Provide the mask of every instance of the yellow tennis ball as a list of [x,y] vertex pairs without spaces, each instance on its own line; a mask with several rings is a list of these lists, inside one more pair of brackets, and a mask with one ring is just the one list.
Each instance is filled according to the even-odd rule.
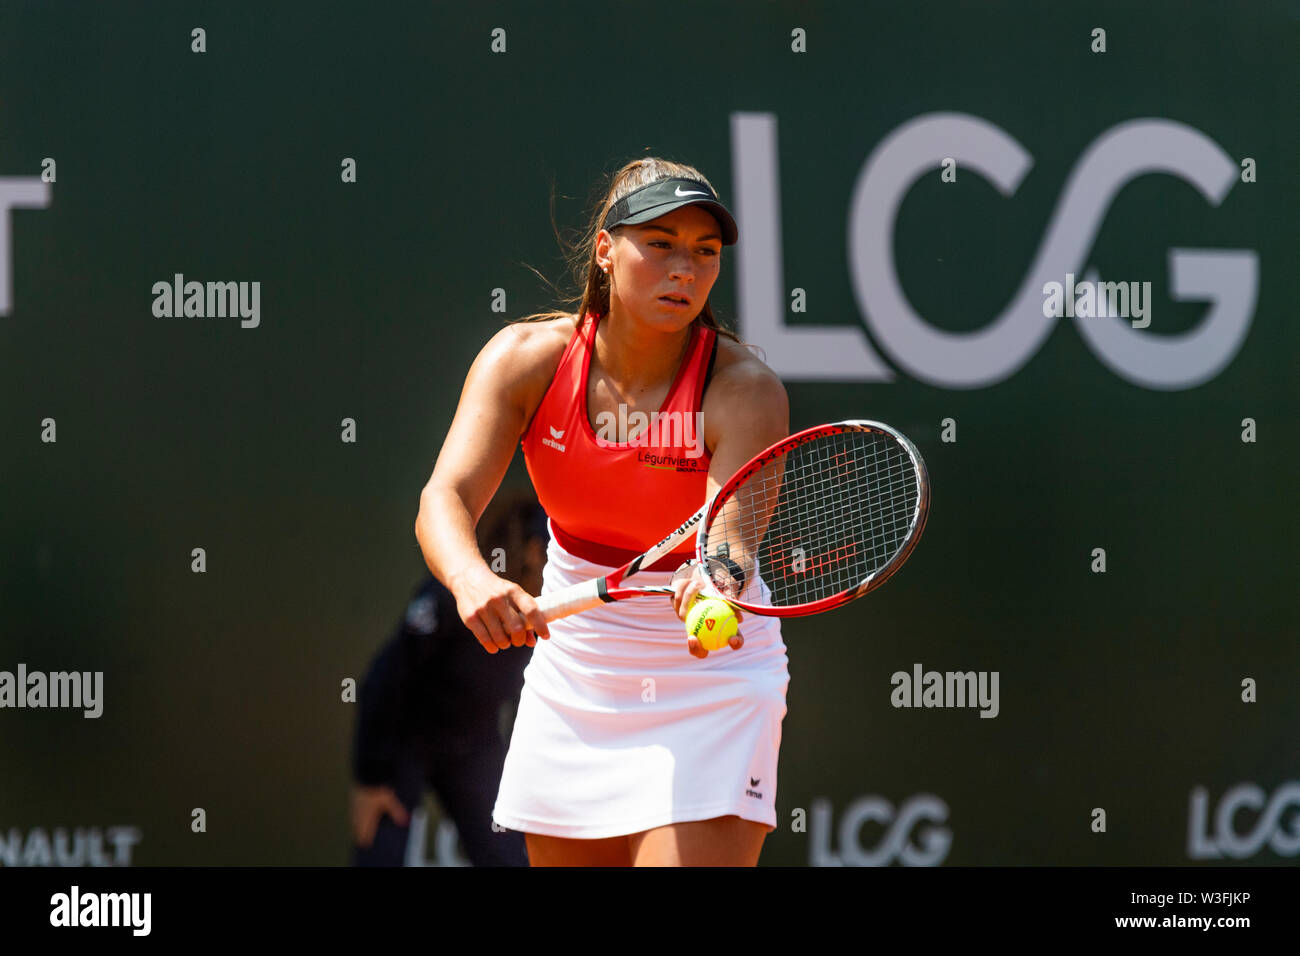
[[734,609],[725,601],[714,598],[697,598],[687,615],[686,628],[688,634],[697,638],[704,649],[710,651],[719,650],[728,645],[729,639],[737,634],[738,624]]

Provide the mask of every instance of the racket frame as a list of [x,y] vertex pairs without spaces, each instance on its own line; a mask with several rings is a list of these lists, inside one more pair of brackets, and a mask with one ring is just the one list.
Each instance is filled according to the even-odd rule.
[[920,538],[928,516],[930,497],[930,482],[924,461],[913,443],[891,426],[869,420],[847,420],[810,427],[790,435],[761,452],[743,466],[698,510],[652,547],[626,564],[602,577],[594,578],[539,597],[535,601],[548,621],[631,597],[673,593],[672,586],[623,586],[623,581],[676,550],[682,542],[695,535],[695,560],[704,563],[709,524],[729,499],[731,493],[749,477],[778,457],[814,438],[852,431],[875,431],[885,433],[903,447],[911,459],[919,487],[907,540],[889,562],[855,587],[816,601],[784,607],[757,605],[734,598],[724,599],[743,610],[766,616],[793,617],[815,614],[840,606],[883,585],[906,560]]
[[698,526],[696,549],[697,560],[703,561],[709,528],[717,513],[724,507],[732,492],[773,460],[812,439],[848,432],[881,432],[894,440],[907,452],[918,480],[918,496],[909,525],[908,536],[901,548],[885,565],[870,575],[857,586],[818,600],[801,604],[778,607],[754,604],[727,597],[728,602],[744,610],[764,616],[795,617],[820,613],[843,605],[883,585],[905,562],[918,542],[928,518],[930,499],[930,484],[928,471],[923,458],[914,444],[897,430],[886,424],[870,420],[847,420],[840,422],[814,426],[791,435],[766,449],[737,471],[718,491],[706,506],[705,518]]

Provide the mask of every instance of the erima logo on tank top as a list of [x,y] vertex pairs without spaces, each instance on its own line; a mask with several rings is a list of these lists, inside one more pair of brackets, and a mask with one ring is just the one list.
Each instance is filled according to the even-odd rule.
[[548,426],[551,437],[543,437],[541,440],[542,444],[553,448],[562,453],[566,451],[566,445],[560,443],[556,440],[564,437],[565,430],[555,428]]

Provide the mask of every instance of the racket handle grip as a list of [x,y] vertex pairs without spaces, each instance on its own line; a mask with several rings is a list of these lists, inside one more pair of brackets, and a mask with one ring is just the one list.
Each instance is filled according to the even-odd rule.
[[547,621],[551,621],[599,606],[605,602],[601,594],[601,585],[604,579],[593,579],[538,597],[535,602]]

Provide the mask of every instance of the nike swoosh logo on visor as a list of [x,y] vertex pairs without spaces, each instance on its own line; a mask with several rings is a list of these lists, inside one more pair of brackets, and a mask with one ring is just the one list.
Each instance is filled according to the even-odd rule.
[[683,192],[679,187],[675,187],[675,195],[679,197],[691,195],[697,195],[708,196],[708,193],[699,191],[689,191]]

